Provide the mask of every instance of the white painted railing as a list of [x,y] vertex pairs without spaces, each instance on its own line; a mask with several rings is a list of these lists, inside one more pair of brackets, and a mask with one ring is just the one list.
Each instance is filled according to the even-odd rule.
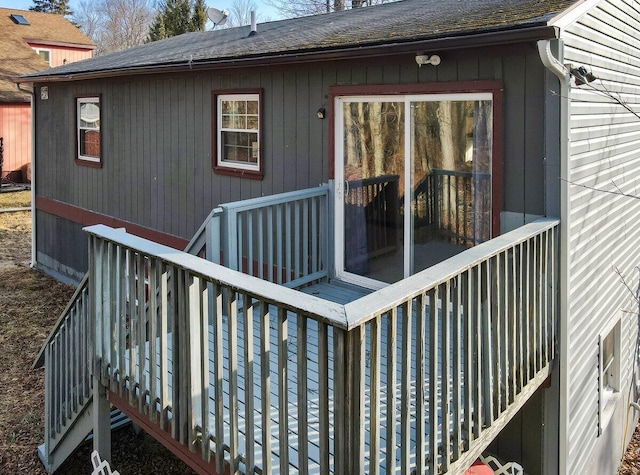
[[[62,447],[62,454],[56,457],[56,451],[79,416],[91,401],[92,394],[91,362],[93,358],[89,312],[88,289],[88,276],[85,276],[76,290],[72,298],[54,326],[43,346],[34,363],[34,368],[45,366],[45,439],[41,454],[46,467],[54,470],[74,448]],[[80,436],[81,441],[87,434]]]
[[205,462],[214,457],[219,473],[227,466],[231,472],[289,473],[293,466],[301,473],[393,473],[397,470],[436,474],[463,471],[481,452],[548,375],[555,348],[558,221],[540,220],[466,251],[442,263],[344,306],[332,303],[100,225],[87,228],[90,238],[90,282],[95,328],[95,368],[102,384],[114,391],[192,451],[200,450]]
[[328,185],[225,204],[213,210],[196,233],[187,247],[186,252],[195,254],[232,269],[292,288],[327,277],[329,221],[328,216]]

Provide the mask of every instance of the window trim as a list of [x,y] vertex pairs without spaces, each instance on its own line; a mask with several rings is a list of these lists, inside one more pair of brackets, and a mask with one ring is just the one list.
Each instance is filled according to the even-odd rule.
[[[613,414],[618,399],[620,395],[622,379],[621,376],[621,317],[613,319],[605,326],[603,330],[598,336],[598,435],[601,435],[606,428]],[[609,337],[613,338],[613,359],[605,369],[604,352],[604,342]],[[611,366],[613,385],[604,386],[604,370],[609,369]]]
[[[75,112],[74,133],[75,163],[79,165],[95,168],[102,168],[103,149],[102,130],[102,101],[101,94],[86,94],[88,95],[75,96]],[[99,113],[100,115],[99,121],[100,125],[98,129],[100,136],[100,156],[96,157],[88,156],[80,154],[80,132],[81,128],[79,122],[79,108],[82,100],[89,102],[97,102],[100,109]]]
[[[249,88],[245,89],[238,89],[216,90],[212,90],[212,112],[211,135],[212,151],[211,156],[212,164],[212,168],[216,174],[241,177],[252,179],[262,180],[264,175],[263,132],[263,92],[261,88]],[[243,166],[242,164],[228,163],[222,161],[220,152],[222,127],[221,126],[221,113],[219,102],[223,98],[228,96],[247,97],[251,96],[257,97],[258,103],[258,152],[257,157],[258,163],[256,166],[252,165]]]
[[34,48],[34,50],[38,56],[40,56],[40,52],[47,52],[48,54],[49,59],[47,60],[46,61],[43,57],[42,59],[47,62],[48,65],[51,66],[51,58],[52,50],[47,48]]

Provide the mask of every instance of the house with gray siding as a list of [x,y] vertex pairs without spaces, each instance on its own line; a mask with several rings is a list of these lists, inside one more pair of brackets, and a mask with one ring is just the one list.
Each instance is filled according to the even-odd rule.
[[479,1],[406,0],[381,5],[238,28],[192,33],[17,78],[33,88],[34,146],[34,266],[78,284],[78,291],[44,344],[34,366],[45,366],[45,442],[38,452],[48,470],[54,472],[90,431],[103,459],[110,459],[109,408],[115,406],[201,473],[462,473],[478,458],[492,454],[533,474],[614,473],[637,421],[638,309],[634,294],[640,254],[640,134],[640,6],[633,0],[499,0]]

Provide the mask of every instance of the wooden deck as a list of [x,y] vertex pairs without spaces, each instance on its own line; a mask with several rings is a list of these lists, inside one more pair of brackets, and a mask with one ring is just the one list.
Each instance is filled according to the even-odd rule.
[[[328,190],[324,188],[228,205],[215,210],[189,246],[190,255],[99,224],[88,229],[90,270],[86,284],[62,314],[39,356],[45,360],[47,397],[45,433],[46,465],[54,469],[72,449],[75,417],[92,403],[94,446],[103,454],[110,452],[108,413],[103,394],[108,390],[125,412],[128,404],[141,423],[204,472],[287,473],[461,473],[477,458],[548,376],[554,355],[558,220],[543,219],[477,246],[403,280],[373,292],[329,280],[329,237],[326,233]],[[78,384],[84,397],[76,400]]]
[[[319,402],[317,329],[310,323],[307,342],[308,396],[307,414],[310,434],[318,431],[321,400]],[[300,290],[305,293],[340,304],[347,304],[369,294],[371,290],[338,281],[316,283]],[[297,340],[295,334],[290,334],[287,344],[289,364],[288,371],[289,410],[290,420],[297,423],[299,408],[296,403],[297,377]],[[260,367],[254,367],[254,420],[250,422],[254,428],[255,460],[262,459],[261,435],[262,427],[262,415],[260,411]],[[270,356],[271,378],[271,436],[277,448],[279,439],[277,375],[278,355],[274,351]],[[237,371],[239,425],[239,447],[246,447],[245,392],[246,382],[244,360],[240,357]],[[299,473],[296,424],[291,424],[289,434],[289,473]],[[310,435],[308,452],[309,462],[309,473],[320,474],[320,446],[318,440]],[[381,425],[386,428],[388,390],[385,384],[380,387],[381,406],[380,411]],[[244,313],[238,311],[238,354],[244,354],[244,344],[247,340],[244,334]],[[209,342],[210,352],[209,365],[210,381],[215,381],[214,367],[214,335],[213,326],[209,324]],[[214,427],[216,416],[215,388],[213,382],[209,387],[209,404],[210,416],[209,427]],[[395,413],[400,413],[400,395],[401,367],[396,367],[396,376]],[[411,433],[411,465],[415,464],[416,422],[413,416],[413,421]],[[333,380],[329,379],[330,401],[324,403],[329,406],[330,420],[334,417],[332,399],[341,396],[334,392]],[[380,380],[387,381],[387,349],[383,347]],[[416,348],[414,343],[411,352],[411,380],[416,381]],[[230,410],[229,382],[226,378],[224,386],[224,413]],[[279,452],[272,449],[272,461],[275,473],[279,473]],[[365,406],[365,416],[369,418],[370,387],[366,387]],[[296,328],[296,313],[287,312],[288,326]],[[173,367],[171,359],[173,348],[171,334],[169,334],[167,343],[169,354],[169,367]],[[254,342],[258,340],[259,320],[254,316]],[[229,440],[231,428],[229,420],[225,418],[225,440]],[[386,452],[380,458],[380,473],[385,473]],[[382,453],[386,444],[386,431],[384,428],[381,435]],[[415,410],[416,387],[412,383],[412,406]],[[396,425],[395,441],[401,441],[400,425]],[[396,334],[399,342],[404,337],[401,323]],[[274,333],[272,333],[271,344],[273,348],[279,347]],[[401,448],[398,442],[394,458],[399,461]],[[224,354],[229,354],[228,339],[224,338]],[[329,334],[331,366],[333,361],[332,346],[332,336]],[[431,417],[428,413],[424,427],[431,428]],[[172,393],[172,375],[170,371],[168,394]],[[382,342],[387,340],[386,328],[382,329]],[[367,364],[366,377],[369,381],[371,366]],[[225,375],[230,371],[227,359],[224,366]],[[277,309],[271,310],[271,317],[275,322]],[[367,442],[366,447],[368,473],[368,454],[371,446]],[[329,459],[333,459],[333,446],[330,445]],[[416,332],[415,318],[413,318],[412,335]],[[439,407],[436,417],[439,421],[442,415]],[[149,346],[147,342],[144,354],[149,355]],[[158,393],[160,390],[160,379],[156,378]],[[215,454],[215,443],[211,441],[211,450]],[[146,359],[145,372],[148,376],[148,359]],[[459,374],[455,376],[463,382],[464,376]],[[427,374],[425,392],[429,391]],[[365,440],[369,439],[370,434],[367,428]],[[197,425],[202,426],[202,421],[196,421]],[[450,375],[454,369],[451,363]],[[258,353],[258,345],[253,350]],[[155,374],[160,374],[159,366]],[[429,367],[428,357],[425,365]],[[371,350],[367,347],[367,356]],[[398,357],[401,351],[397,347]],[[156,360],[160,360],[158,351]],[[465,364],[461,360],[460,368]],[[154,347],[160,348],[159,342]],[[401,472],[398,465],[396,472]],[[441,347],[438,351],[441,356]]]

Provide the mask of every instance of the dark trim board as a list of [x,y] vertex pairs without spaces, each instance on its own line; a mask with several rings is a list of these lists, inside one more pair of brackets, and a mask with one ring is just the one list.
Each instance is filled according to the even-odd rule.
[[127,232],[136,235],[145,239],[151,240],[176,249],[182,250],[187,246],[189,241],[183,238],[165,233],[149,228],[125,221],[72,205],[36,195],[35,210],[42,211],[68,220],[86,226],[97,224],[104,224],[116,228],[126,228]]
[[[110,403],[117,408],[156,440],[158,441],[187,465],[200,474],[207,475],[219,475],[215,468],[215,457],[211,456],[211,462],[207,463],[203,459],[200,447],[196,448],[193,452],[183,445],[174,439],[166,432],[162,430],[156,425],[150,422],[148,418],[140,414],[137,409],[131,406],[128,401],[121,397],[113,391],[109,391],[108,394]],[[226,463],[224,474],[229,474],[229,468]]]

